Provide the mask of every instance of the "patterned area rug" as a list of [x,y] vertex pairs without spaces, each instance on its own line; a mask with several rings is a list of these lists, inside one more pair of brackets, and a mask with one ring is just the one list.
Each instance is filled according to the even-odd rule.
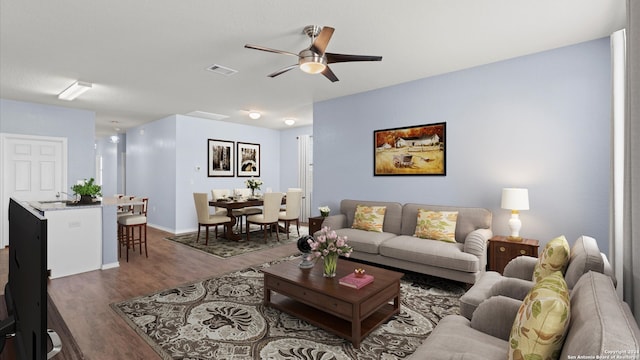
[[[275,232],[269,236],[266,244],[264,241],[264,236],[258,225],[254,228],[252,224],[249,241],[246,241],[246,234],[242,234],[243,241],[240,242],[223,238],[220,234],[216,240],[214,230],[209,231],[209,240],[208,245],[205,245],[205,234],[204,230],[201,232],[199,241],[196,243],[197,232],[183,234],[164,238],[166,239],[177,242],[208,253],[222,258],[226,258],[235,256],[254,251],[271,248],[297,241],[299,237],[294,224],[289,228],[291,229],[288,240],[286,233],[281,231],[279,235],[279,242]],[[304,226],[300,226],[300,236],[308,235],[308,227]]]
[[402,359],[413,353],[444,315],[458,313],[458,299],[465,292],[462,284],[426,276],[415,275],[405,276],[401,282],[401,313],[381,326],[364,339],[359,349],[355,349],[349,342],[296,318],[272,308],[263,306],[263,277],[261,269],[271,264],[265,264],[221,276],[111,305],[113,309],[165,359],[337,359]]

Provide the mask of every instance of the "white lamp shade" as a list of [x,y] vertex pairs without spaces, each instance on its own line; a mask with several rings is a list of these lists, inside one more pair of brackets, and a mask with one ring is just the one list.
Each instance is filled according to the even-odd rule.
[[529,206],[528,189],[520,188],[504,188],[502,191],[502,195],[501,208],[505,209],[514,210],[529,210]]

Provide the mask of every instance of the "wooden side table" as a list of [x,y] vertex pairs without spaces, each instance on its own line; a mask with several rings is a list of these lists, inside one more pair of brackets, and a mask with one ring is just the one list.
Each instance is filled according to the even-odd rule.
[[502,274],[505,267],[509,261],[516,257],[523,255],[538,257],[538,253],[539,241],[534,239],[522,239],[522,241],[516,241],[510,240],[505,236],[495,236],[489,240],[488,252],[489,262],[489,266],[488,270],[492,271],[496,271]]
[[317,217],[309,217],[309,235],[313,236],[314,233],[320,230],[321,230],[323,221],[324,221],[324,217],[320,216],[315,216]]

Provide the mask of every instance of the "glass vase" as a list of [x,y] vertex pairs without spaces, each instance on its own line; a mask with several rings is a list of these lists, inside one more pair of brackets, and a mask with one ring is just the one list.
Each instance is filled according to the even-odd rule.
[[336,253],[331,253],[324,256],[323,276],[327,278],[332,278],[336,276],[336,270],[337,266],[338,254]]

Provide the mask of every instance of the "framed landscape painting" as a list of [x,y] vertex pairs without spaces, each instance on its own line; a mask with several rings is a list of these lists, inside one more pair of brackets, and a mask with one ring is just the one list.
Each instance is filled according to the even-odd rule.
[[237,177],[260,177],[260,145],[258,144],[237,142]]
[[208,166],[208,177],[234,177],[234,142],[232,141],[208,139],[208,156],[207,160]]
[[397,175],[437,175],[442,176],[446,175],[446,122],[380,130],[374,131],[374,176]]

